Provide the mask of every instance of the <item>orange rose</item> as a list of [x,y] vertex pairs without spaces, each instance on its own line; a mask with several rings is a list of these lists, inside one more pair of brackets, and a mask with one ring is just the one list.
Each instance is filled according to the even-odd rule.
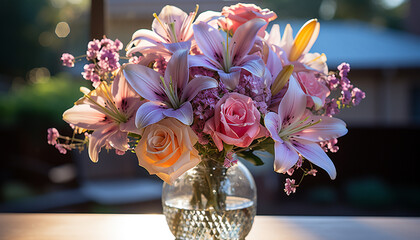
[[141,138],[135,150],[140,166],[144,167],[150,174],[155,174],[167,183],[172,184],[174,180],[188,170],[194,167],[201,161],[197,150],[192,146],[197,142],[198,138],[189,126],[185,125],[173,118],[166,118],[157,123],[147,126],[144,130]]

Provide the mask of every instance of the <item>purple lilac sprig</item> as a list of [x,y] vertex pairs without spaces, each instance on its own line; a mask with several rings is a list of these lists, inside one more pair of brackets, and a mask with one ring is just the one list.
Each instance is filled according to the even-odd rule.
[[91,80],[95,88],[98,86],[101,80],[108,80],[112,76],[112,72],[116,70],[120,67],[120,62],[119,64],[120,57],[118,52],[123,49],[123,44],[117,39],[114,41],[105,37],[101,40],[94,39],[88,43],[88,48],[86,54],[86,59],[91,62],[84,66],[84,72],[82,72],[82,76],[87,80]]
[[74,67],[75,59],[76,58],[72,55],[68,53],[63,53],[61,58],[62,64],[63,66],[70,67]]
[[76,58],[72,55],[68,53],[64,53],[61,58],[63,65],[69,67],[74,67],[75,60],[80,60],[85,57],[90,62],[84,65],[84,71],[81,73],[84,79],[88,80],[92,82],[94,87],[97,87],[100,83],[101,80],[111,80],[113,75],[113,71],[117,70],[121,66],[119,62],[120,58],[119,51],[123,49],[123,44],[117,39],[114,41],[105,37],[101,40],[95,39],[88,43],[88,48],[85,55],[77,57]]
[[[366,96],[364,92],[358,88],[351,84],[351,82],[348,77],[348,73],[350,72],[350,65],[347,63],[342,63],[337,67],[338,71],[329,75],[325,77],[319,76],[319,81],[324,81],[326,85],[330,90],[330,95],[326,98],[324,107],[321,109],[319,114],[328,116],[332,116],[339,113],[340,109],[352,107],[358,105]],[[338,141],[337,139],[330,139],[330,140],[319,143],[324,150],[324,151],[336,152],[340,149],[337,145]]]
[[350,65],[347,63],[342,63],[337,67],[338,73],[331,74],[324,78],[319,80],[324,80],[327,86],[331,92],[330,96],[326,100],[324,108],[324,115],[331,116],[335,114],[339,113],[340,109],[347,107],[351,107],[360,104],[361,100],[365,98],[365,94],[363,91],[351,84],[351,82],[348,77],[348,73],[350,72]]
[[263,78],[257,77],[251,74],[242,74],[240,79],[237,88],[233,91],[251,97],[254,101],[255,105],[260,112],[264,115],[268,113],[268,104],[271,98],[271,91],[266,85]]
[[219,99],[221,89],[217,88],[212,88],[214,89],[209,89],[199,92],[195,98],[191,102],[194,110],[193,115],[194,113],[194,123],[192,126],[192,130],[197,134],[199,143],[204,145],[209,143],[209,138],[207,134],[203,133],[204,126],[207,120],[214,116],[214,112],[215,106]]
[[[228,91],[222,82],[219,82],[218,88],[207,89],[200,92],[197,95],[191,102],[194,110],[193,112],[194,116],[194,122],[192,126],[192,130],[197,134],[199,144],[205,145],[209,143],[209,135],[204,133],[203,132],[204,126],[207,120],[214,116],[214,111],[216,104],[224,94],[228,93]],[[190,77],[193,78],[201,76],[206,76],[214,78],[217,78],[215,72],[201,67],[192,67],[190,70]]]

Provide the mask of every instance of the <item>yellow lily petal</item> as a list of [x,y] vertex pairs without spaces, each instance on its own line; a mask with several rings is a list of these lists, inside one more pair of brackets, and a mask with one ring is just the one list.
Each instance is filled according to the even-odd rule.
[[294,66],[292,65],[286,65],[278,75],[274,81],[271,87],[272,96],[274,96],[278,93],[279,93],[281,89],[285,86],[288,81],[290,77],[293,72]]
[[305,52],[309,51],[309,50],[317,39],[319,33],[320,25],[317,19],[312,19],[305,23],[299,31],[296,37],[295,37],[291,51],[289,55],[289,60],[291,61],[295,61]]

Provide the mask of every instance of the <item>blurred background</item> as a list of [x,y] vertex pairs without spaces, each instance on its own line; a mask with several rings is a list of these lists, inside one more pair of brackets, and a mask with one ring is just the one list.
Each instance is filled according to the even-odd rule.
[[[161,213],[160,194],[162,182],[139,166],[133,153],[122,157],[102,150],[99,164],[90,163],[86,152],[71,152],[63,156],[53,147],[47,144],[47,128],[55,127],[64,135],[71,135],[72,131],[60,117],[80,96],[79,87],[91,85],[81,77],[83,61],[74,68],[62,67],[59,59],[64,51],[77,56],[85,54],[88,41],[94,37],[99,38],[104,34],[111,39],[119,38],[126,45],[135,29],[150,28],[154,13],[170,2],[187,12],[193,11],[197,2],[201,11],[210,10],[220,11],[223,6],[236,4],[236,1],[184,0],[175,1],[117,0],[6,0],[0,2],[1,38],[3,56],[0,60],[0,212],[69,212],[104,213]],[[380,216],[420,216],[420,186],[418,178],[420,168],[419,139],[420,130],[420,1],[414,0],[273,0],[252,2],[263,8],[268,8],[277,13],[281,32],[289,21],[296,33],[305,20],[317,17],[321,23],[320,35],[311,52],[326,53],[329,69],[334,70],[343,61],[349,62],[352,67],[349,77],[352,83],[366,92],[366,97],[358,107],[344,110],[336,116],[346,121],[350,133],[339,139],[340,151],[330,155],[337,168],[337,180],[331,181],[325,172],[320,171],[317,177],[307,177],[295,194],[287,197],[283,190],[286,176],[273,172],[272,162],[266,162],[264,166],[256,167],[249,165],[258,186],[258,214],[289,215],[357,215]]]

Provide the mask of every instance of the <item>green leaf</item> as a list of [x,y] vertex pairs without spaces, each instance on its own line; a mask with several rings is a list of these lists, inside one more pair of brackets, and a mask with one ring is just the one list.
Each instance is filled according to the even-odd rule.
[[260,166],[264,164],[264,162],[257,156],[253,153],[253,150],[250,150],[246,151],[240,152],[236,154],[237,156],[246,160],[250,162],[256,166]]

